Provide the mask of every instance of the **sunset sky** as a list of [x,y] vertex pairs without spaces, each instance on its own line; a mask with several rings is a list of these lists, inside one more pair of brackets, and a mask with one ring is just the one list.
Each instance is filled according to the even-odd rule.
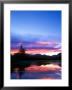
[[26,49],[26,53],[33,54],[41,54],[52,55],[57,54],[61,52],[61,11],[11,11],[11,53],[13,53],[17,52],[19,48],[21,43],[22,43],[25,49]]

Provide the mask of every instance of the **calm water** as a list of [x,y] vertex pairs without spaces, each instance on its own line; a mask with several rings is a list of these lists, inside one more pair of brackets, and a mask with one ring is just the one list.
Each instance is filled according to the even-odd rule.
[[[40,66],[33,64],[35,65],[31,65],[28,67],[24,68],[24,71],[18,71],[18,69],[14,69],[16,70],[11,74],[11,79],[61,79],[61,65],[60,67],[58,62],[56,63],[52,63],[44,65],[40,65]],[[19,72],[21,72],[21,74],[19,77]]]

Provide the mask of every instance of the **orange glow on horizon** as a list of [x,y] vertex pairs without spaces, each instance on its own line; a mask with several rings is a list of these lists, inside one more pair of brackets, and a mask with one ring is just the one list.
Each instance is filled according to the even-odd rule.
[[[60,48],[59,50],[54,50],[42,49],[27,49],[25,52],[28,54],[39,54],[44,55],[42,54],[47,55],[56,55],[61,52]],[[14,55],[14,54],[19,52],[19,50],[17,49],[13,49],[12,51],[11,49],[11,54]]]

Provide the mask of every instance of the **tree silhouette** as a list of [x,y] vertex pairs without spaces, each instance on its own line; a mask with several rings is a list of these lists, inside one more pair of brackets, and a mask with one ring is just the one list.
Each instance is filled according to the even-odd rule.
[[23,44],[21,44],[20,47],[19,51],[21,54],[25,54],[25,50],[23,46]]

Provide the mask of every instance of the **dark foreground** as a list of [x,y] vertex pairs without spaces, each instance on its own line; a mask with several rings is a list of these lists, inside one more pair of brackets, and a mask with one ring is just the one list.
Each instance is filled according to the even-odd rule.
[[40,55],[39,54],[35,55],[23,54],[18,53],[14,55],[11,55],[11,79],[61,79],[61,54],[56,55],[52,56]]

